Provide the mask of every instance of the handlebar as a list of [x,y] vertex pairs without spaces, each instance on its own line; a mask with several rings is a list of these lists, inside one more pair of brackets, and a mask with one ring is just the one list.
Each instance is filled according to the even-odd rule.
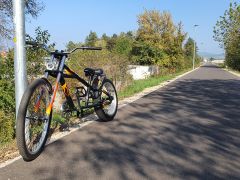
[[[29,45],[35,47],[39,47],[45,50],[50,54],[59,53],[58,51],[50,51],[50,49],[44,44],[38,43],[34,41],[26,41],[26,45]],[[61,51],[61,53],[66,54],[70,54],[76,51],[77,50],[81,49],[82,50],[102,50],[102,47],[86,47],[82,46],[84,47],[78,47],[69,52],[65,52]]]
[[102,50],[102,47],[78,47],[69,52],[69,54],[70,54],[74,52],[79,49],[84,50]]

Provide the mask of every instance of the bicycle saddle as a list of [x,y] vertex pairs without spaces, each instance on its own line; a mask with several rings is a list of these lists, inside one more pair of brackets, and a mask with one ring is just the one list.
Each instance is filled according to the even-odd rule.
[[85,68],[84,70],[85,76],[101,75],[103,74],[103,70],[101,69],[95,69],[89,68]]

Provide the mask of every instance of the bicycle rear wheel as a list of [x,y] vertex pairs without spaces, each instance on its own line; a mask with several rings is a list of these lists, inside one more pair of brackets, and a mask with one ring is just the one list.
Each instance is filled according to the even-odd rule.
[[33,160],[38,157],[44,148],[48,135],[50,124],[51,123],[52,113],[48,114],[45,112],[49,104],[50,104],[51,92],[52,91],[51,86],[45,79],[37,79],[27,88],[23,96],[19,107],[17,119],[17,125],[16,129],[17,143],[19,151],[21,155],[25,161],[29,161]]
[[102,84],[102,86],[100,90],[101,93],[99,98],[102,103],[100,107],[95,107],[95,111],[100,121],[112,121],[115,116],[117,112],[118,103],[118,99],[116,90],[111,80],[107,79],[105,79]]

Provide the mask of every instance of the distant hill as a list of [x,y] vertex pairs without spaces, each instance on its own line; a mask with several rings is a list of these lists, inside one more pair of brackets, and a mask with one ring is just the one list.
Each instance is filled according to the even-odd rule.
[[211,58],[211,57],[215,59],[224,59],[225,58],[225,54],[224,53],[218,54],[211,53],[207,52],[198,52],[199,55],[206,58]]

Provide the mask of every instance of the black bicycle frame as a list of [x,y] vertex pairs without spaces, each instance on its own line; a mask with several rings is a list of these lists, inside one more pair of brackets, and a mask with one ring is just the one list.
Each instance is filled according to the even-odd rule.
[[[47,109],[47,114],[50,115],[56,95],[56,91],[57,93],[59,82],[61,86],[67,101],[67,102],[71,109],[76,110],[77,110],[73,102],[73,100],[69,92],[69,90],[65,81],[65,77],[66,78],[76,79],[85,86],[87,87],[87,99],[89,99],[89,92],[94,89],[93,88],[90,84],[73,71],[67,66],[66,67],[65,62],[67,58],[68,57],[66,53],[53,53],[52,57],[50,58],[56,58],[59,60],[59,64],[57,70],[45,70],[45,78],[48,78],[49,75],[57,79],[53,90],[53,95],[51,99],[50,103]],[[97,106],[98,105],[90,105],[92,106],[86,105],[86,106],[82,108],[89,108]]]

